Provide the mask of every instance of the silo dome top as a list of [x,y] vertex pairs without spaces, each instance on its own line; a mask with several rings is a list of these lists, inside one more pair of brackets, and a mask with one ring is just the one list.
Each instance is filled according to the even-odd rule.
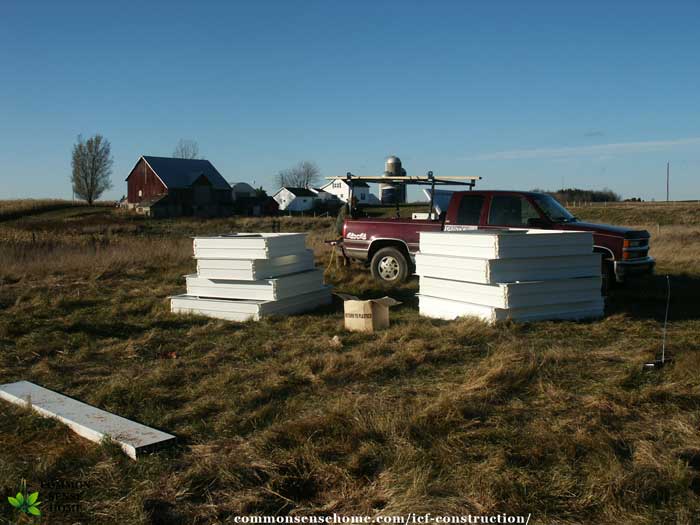
[[387,164],[392,163],[390,164],[399,163],[400,165],[401,161],[400,158],[392,155],[392,156],[387,157],[386,162]]

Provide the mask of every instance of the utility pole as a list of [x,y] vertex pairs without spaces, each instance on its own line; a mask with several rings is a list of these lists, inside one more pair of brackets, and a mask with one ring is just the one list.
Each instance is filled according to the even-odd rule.
[[670,169],[670,162],[667,162],[667,166],[666,189],[666,201],[669,202],[669,189]]

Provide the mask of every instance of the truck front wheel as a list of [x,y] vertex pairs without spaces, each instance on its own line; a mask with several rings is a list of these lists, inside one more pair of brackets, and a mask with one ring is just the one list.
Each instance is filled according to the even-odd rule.
[[408,278],[409,272],[409,264],[406,257],[403,252],[398,249],[391,247],[388,247],[378,250],[371,260],[371,273],[374,279],[389,284],[396,284],[404,282]]

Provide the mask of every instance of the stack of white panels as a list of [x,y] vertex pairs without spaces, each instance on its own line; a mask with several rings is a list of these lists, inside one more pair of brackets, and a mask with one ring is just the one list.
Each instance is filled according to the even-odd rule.
[[602,316],[604,305],[601,293],[601,262],[599,254],[593,254],[593,241],[591,232],[540,230],[474,230],[458,232],[420,232],[420,251],[416,256],[416,273],[420,276],[419,307],[421,315],[444,319],[452,319],[462,316],[476,316],[491,322],[507,319],[526,321],[550,319],[577,319]]
[[283,233],[253,233],[211,237],[198,237],[194,239],[194,255],[197,260],[197,274],[186,275],[187,293],[170,298],[172,312],[197,314],[235,321],[259,320],[263,316],[291,314],[309,310],[331,302],[331,287],[323,285],[323,273],[314,267],[313,253],[305,247],[305,234]]

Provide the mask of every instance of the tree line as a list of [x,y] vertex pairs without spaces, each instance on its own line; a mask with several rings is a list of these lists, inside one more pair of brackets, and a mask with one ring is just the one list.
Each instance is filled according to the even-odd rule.
[[608,188],[604,188],[601,190],[588,190],[576,188],[570,188],[566,189],[561,189],[554,191],[535,189],[534,191],[551,195],[561,203],[574,202],[618,202],[622,200],[621,196]]

